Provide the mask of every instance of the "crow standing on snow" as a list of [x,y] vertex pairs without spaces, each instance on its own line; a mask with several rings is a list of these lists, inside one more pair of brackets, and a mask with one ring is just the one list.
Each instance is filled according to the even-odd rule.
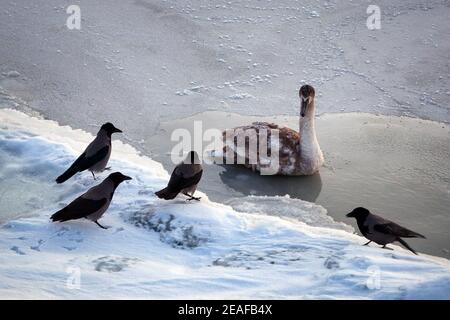
[[193,195],[202,176],[203,170],[198,157],[197,153],[195,151],[191,151],[183,162],[177,165],[173,171],[171,176],[167,187],[155,193],[158,197],[167,200],[174,199],[180,192],[185,195],[189,197],[188,201],[193,200],[199,201],[201,197],[194,197]]
[[57,183],[63,183],[77,173],[88,169],[92,174],[95,180],[94,172],[100,172],[104,170],[110,158],[112,146],[111,141],[111,134],[117,132],[123,132],[110,123],[105,123],[98,132],[96,138],[90,143],[86,149],[72,165],[61,175],[56,180]]
[[68,205],[51,216],[53,222],[58,221],[63,222],[69,220],[84,218],[88,219],[96,223],[100,228],[107,229],[98,223],[98,221],[106,211],[110,204],[116,188],[121,183],[126,180],[130,180],[133,179],[118,172],[116,172],[111,174],[102,182],[98,185],[91,188],[85,193],[73,201]]
[[395,241],[399,242],[410,251],[417,255],[417,253],[403,240],[400,238],[425,238],[423,235],[407,229],[391,221],[371,213],[370,211],[362,207],[358,207],[346,215],[348,217],[354,217],[357,221],[358,227],[363,235],[370,241],[365,244],[366,245],[373,241],[378,244],[383,246],[383,248],[387,248],[386,245]]

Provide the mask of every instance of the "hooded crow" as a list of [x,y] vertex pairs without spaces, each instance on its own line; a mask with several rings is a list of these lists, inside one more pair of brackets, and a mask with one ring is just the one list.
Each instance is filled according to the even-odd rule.
[[187,201],[194,200],[200,201],[200,197],[194,197],[193,195],[202,176],[203,170],[199,160],[198,155],[195,151],[190,151],[185,160],[176,166],[172,173],[167,187],[155,193],[158,197],[167,200],[174,199],[180,192],[190,198]]
[[113,197],[115,190],[119,184],[126,180],[129,180],[133,179],[119,172],[116,172],[111,174],[102,182],[98,185],[91,188],[85,193],[77,198],[68,205],[51,216],[53,222],[57,221],[62,222],[75,219],[86,218],[96,223],[100,228],[107,229],[98,223],[98,221],[107,210]]
[[120,133],[122,131],[114,126],[114,125],[108,122],[103,125],[97,134],[96,138],[88,145],[86,149],[72,165],[62,174],[56,180],[57,184],[63,183],[77,173],[88,169],[92,174],[95,180],[94,172],[100,172],[104,170],[110,158],[112,146],[111,141],[111,135],[116,132]]
[[370,213],[370,211],[362,207],[358,207],[345,216],[356,218],[358,227],[365,238],[366,237],[370,241],[363,245],[367,245],[373,241],[378,244],[383,246],[383,248],[387,248],[386,245],[395,241],[399,242],[410,251],[417,255],[417,253],[403,240],[400,238],[426,238],[423,235],[405,228],[391,221],[374,214]]

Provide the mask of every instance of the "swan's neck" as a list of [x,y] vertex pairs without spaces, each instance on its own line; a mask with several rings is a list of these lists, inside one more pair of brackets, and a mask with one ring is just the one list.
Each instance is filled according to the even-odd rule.
[[300,162],[305,171],[313,171],[317,170],[319,166],[323,165],[323,155],[321,150],[316,136],[315,127],[315,106],[313,100],[308,107],[307,113],[304,117],[300,117],[299,131],[300,135]]
[[300,121],[299,126],[300,127],[299,131],[301,139],[300,143],[301,149],[307,148],[315,144],[318,144],[317,141],[315,129],[315,111],[314,100],[309,105],[306,115],[304,117],[300,117]]

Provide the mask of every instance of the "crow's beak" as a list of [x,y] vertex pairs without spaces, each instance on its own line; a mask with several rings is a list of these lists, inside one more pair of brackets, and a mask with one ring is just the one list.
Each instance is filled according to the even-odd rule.
[[114,128],[114,131],[112,132],[117,133],[122,133],[122,130],[118,129],[119,128]]
[[354,217],[351,211],[350,213],[346,214],[346,217]]
[[124,177],[122,177],[124,181],[128,180],[132,180],[132,178],[128,176],[124,175],[122,176]]

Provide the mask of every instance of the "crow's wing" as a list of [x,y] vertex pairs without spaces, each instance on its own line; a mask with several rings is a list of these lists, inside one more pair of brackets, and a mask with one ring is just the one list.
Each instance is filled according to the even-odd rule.
[[71,167],[74,167],[78,172],[83,171],[91,167],[97,163],[98,162],[104,159],[107,155],[110,147],[107,144],[106,146],[102,148],[95,153],[88,157],[87,157],[85,152],[75,161]]
[[389,223],[382,224],[378,224],[374,225],[374,230],[385,234],[394,235],[398,237],[412,238],[415,237],[425,238],[424,236],[420,234],[405,228],[393,222],[387,222]]
[[194,175],[190,177],[186,178],[175,168],[172,174],[168,184],[168,188],[172,191],[177,191],[179,192],[184,189],[191,186],[198,184],[201,179],[203,171],[203,170],[200,171]]
[[107,203],[107,199],[104,198],[97,200],[90,199],[79,197],[64,208],[60,210],[50,217],[54,221],[64,221],[83,218],[98,211],[101,208]]

